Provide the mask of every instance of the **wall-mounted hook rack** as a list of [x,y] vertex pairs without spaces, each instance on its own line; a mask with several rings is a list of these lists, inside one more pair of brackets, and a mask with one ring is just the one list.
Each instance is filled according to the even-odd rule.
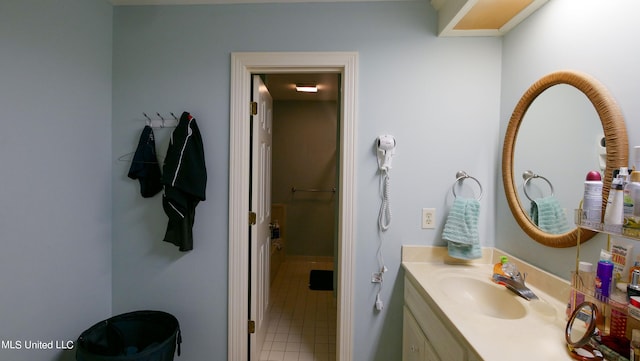
[[178,125],[179,120],[173,112],[170,113],[173,119],[164,117],[157,111],[156,114],[157,118],[152,118],[147,115],[147,113],[143,112],[143,116],[145,117],[145,124],[153,128],[172,128]]

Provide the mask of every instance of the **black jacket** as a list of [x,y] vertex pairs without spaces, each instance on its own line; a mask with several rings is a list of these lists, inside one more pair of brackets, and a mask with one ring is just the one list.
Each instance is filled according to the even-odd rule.
[[205,200],[207,174],[205,165],[204,150],[201,135],[195,119],[187,112],[183,112],[177,126],[173,132],[163,166],[162,183],[165,189],[163,197],[163,208],[169,219],[164,241],[172,243],[179,247],[179,251],[188,251],[193,249],[193,240],[192,231],[195,215],[195,209],[198,203]]
[[128,173],[128,177],[132,179],[138,179],[140,184],[140,190],[142,197],[148,198],[153,196],[162,190],[160,167],[157,158],[155,147],[155,140],[153,131],[151,127],[145,126],[140,137],[139,143],[134,155],[131,166]]

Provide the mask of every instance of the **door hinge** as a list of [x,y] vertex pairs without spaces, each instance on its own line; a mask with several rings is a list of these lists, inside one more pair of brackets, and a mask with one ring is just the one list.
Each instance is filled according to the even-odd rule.
[[255,225],[257,220],[257,214],[254,212],[250,211],[249,214],[249,225]]
[[251,334],[255,333],[255,321],[251,320],[249,320],[248,323],[248,333]]
[[253,116],[257,115],[258,111],[258,103],[256,102],[251,102],[250,105],[250,111],[252,116]]

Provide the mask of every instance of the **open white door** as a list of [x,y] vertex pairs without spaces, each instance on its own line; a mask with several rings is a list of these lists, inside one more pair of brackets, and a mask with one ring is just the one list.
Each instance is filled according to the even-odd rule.
[[250,319],[255,324],[255,331],[249,336],[249,360],[253,361],[258,360],[266,335],[268,320],[270,273],[270,252],[271,192],[272,124],[272,98],[259,75],[253,75],[253,84],[252,101],[254,102],[252,116],[252,137],[251,192],[250,196],[251,210],[256,216],[255,225],[251,226],[250,235],[250,295],[249,299]]

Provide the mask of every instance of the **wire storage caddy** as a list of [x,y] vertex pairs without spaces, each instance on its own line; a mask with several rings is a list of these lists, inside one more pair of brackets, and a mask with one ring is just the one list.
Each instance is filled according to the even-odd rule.
[[610,297],[596,296],[592,289],[587,288],[580,276],[578,272],[580,260],[580,232],[587,230],[607,235],[607,240],[606,249],[611,251],[611,237],[622,237],[634,240],[640,241],[640,234],[632,230],[625,229],[621,226],[616,226],[606,225],[600,222],[590,221],[587,212],[589,210],[575,209],[575,223],[577,227],[578,233],[576,264],[575,269],[572,273],[571,283],[572,289],[570,300],[570,305],[572,310],[581,302],[586,301],[594,303],[599,310],[599,314],[597,320],[597,326],[603,336],[612,336],[623,337],[631,340],[631,330],[640,328],[640,312],[635,312],[633,307],[628,307],[628,305],[626,293],[616,294],[615,286],[612,287],[612,293]]

